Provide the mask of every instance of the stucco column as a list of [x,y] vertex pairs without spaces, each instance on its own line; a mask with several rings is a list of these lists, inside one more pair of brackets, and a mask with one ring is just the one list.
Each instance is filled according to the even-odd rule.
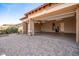
[[79,8],[77,9],[76,10],[76,42],[79,43]]
[[27,32],[27,26],[26,22],[24,22],[22,23],[23,27],[23,34],[26,34]]
[[29,19],[28,26],[28,35],[34,35],[34,21],[31,19]]

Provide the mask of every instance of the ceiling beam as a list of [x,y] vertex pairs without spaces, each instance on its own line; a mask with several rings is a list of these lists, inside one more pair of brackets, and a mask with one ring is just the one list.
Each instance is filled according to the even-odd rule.
[[47,20],[47,21],[54,20],[61,20],[63,18],[71,17],[75,15],[75,11],[67,13],[66,13],[53,16],[52,15],[44,18],[43,17],[37,20],[44,20],[42,21]]

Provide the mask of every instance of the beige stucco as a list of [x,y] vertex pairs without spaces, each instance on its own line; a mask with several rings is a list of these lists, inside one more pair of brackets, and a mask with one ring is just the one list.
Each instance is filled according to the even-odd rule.
[[41,32],[41,24],[37,23],[35,23],[34,26],[34,32]]
[[29,19],[28,26],[28,35],[34,35],[34,21],[31,19]]
[[79,43],[79,8],[77,9],[76,10],[76,42]]
[[64,32],[67,33],[76,33],[76,18],[75,17],[72,17],[64,19]]
[[22,29],[23,27],[22,33],[26,34],[28,29],[28,24],[25,22],[22,23]]
[[[65,18],[63,20],[59,20],[59,21],[47,21],[47,22],[43,23],[40,25],[40,24],[35,24],[35,32],[39,32],[42,31],[42,32],[55,32],[52,30],[52,23],[55,23],[55,25],[60,27],[60,32],[64,32],[64,33],[76,33],[76,19],[75,19],[75,16],[74,17]],[[60,25],[62,22],[65,25],[61,27],[61,25]],[[63,29],[63,31],[61,31],[61,29]],[[41,27],[41,28],[40,28]],[[63,28],[64,28],[64,29]]]

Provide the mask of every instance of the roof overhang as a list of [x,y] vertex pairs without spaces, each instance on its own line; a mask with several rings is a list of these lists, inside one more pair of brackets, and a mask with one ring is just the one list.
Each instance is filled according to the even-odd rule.
[[[75,16],[75,11],[71,12],[60,14],[52,16],[53,15],[45,17],[43,19],[43,17],[39,19],[37,19],[38,20],[44,21],[57,20],[63,20],[61,19],[70,17]],[[36,19],[33,19],[35,20],[36,20]]]
[[59,4],[57,3],[44,3],[44,4],[28,12],[23,15],[26,15],[19,20],[23,20],[29,17],[25,17],[29,15],[28,14],[32,13],[38,10],[41,10],[41,8],[45,8],[46,6],[50,6],[51,4],[55,5],[53,4]]
[[57,4],[55,3],[44,3],[44,4],[28,12],[23,15],[27,15],[31,13],[37,11],[35,10],[40,10],[40,9],[52,4]]
[[[75,10],[73,9],[75,8],[77,4],[65,3],[67,4],[63,4],[52,8],[52,7],[46,10],[44,10],[44,11],[37,14],[29,17],[30,18],[34,18],[39,17],[40,19],[40,15],[41,16],[48,17],[43,15],[46,15],[51,14],[51,13],[55,15],[54,13],[57,13],[58,11],[61,12],[63,12],[61,10],[69,8],[67,9]],[[67,11],[67,10],[66,9],[66,11]],[[69,11],[70,10],[68,10],[68,11]],[[59,14],[60,14],[61,13],[59,13]]]
[[[46,9],[42,12],[41,12],[29,17],[30,18],[34,19],[35,20],[43,20],[47,18],[47,17],[50,18],[50,16],[54,16],[51,18],[60,17],[56,15],[64,14],[67,15],[64,13],[67,13],[74,12],[75,10],[78,6],[77,5],[79,4],[73,3],[66,3],[64,4],[60,4],[54,7],[49,7],[51,8]],[[28,19],[26,16],[20,19],[21,20]],[[43,7],[47,5],[46,3],[44,6],[37,8],[38,9]],[[26,15],[29,14],[28,12]],[[64,18],[64,15],[62,15],[63,16]],[[36,9],[35,8],[35,10],[36,10]],[[68,14],[68,15],[69,15],[70,14]],[[65,17],[66,17],[66,16],[65,16]]]
[[[56,17],[60,17],[60,16],[64,17],[72,16],[72,14],[74,14],[76,10],[76,9],[78,6],[74,4],[74,5],[64,8],[58,10],[45,14],[39,15],[41,16],[33,17],[34,20],[43,20],[53,17],[51,18],[56,19]],[[68,15],[69,16],[67,16],[67,15]]]

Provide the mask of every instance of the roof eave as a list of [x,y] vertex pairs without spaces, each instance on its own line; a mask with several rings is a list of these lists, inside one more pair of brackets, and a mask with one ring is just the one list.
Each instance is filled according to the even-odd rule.
[[24,14],[25,16],[32,12],[41,8],[49,4],[50,3],[44,3],[44,4],[28,12]]

